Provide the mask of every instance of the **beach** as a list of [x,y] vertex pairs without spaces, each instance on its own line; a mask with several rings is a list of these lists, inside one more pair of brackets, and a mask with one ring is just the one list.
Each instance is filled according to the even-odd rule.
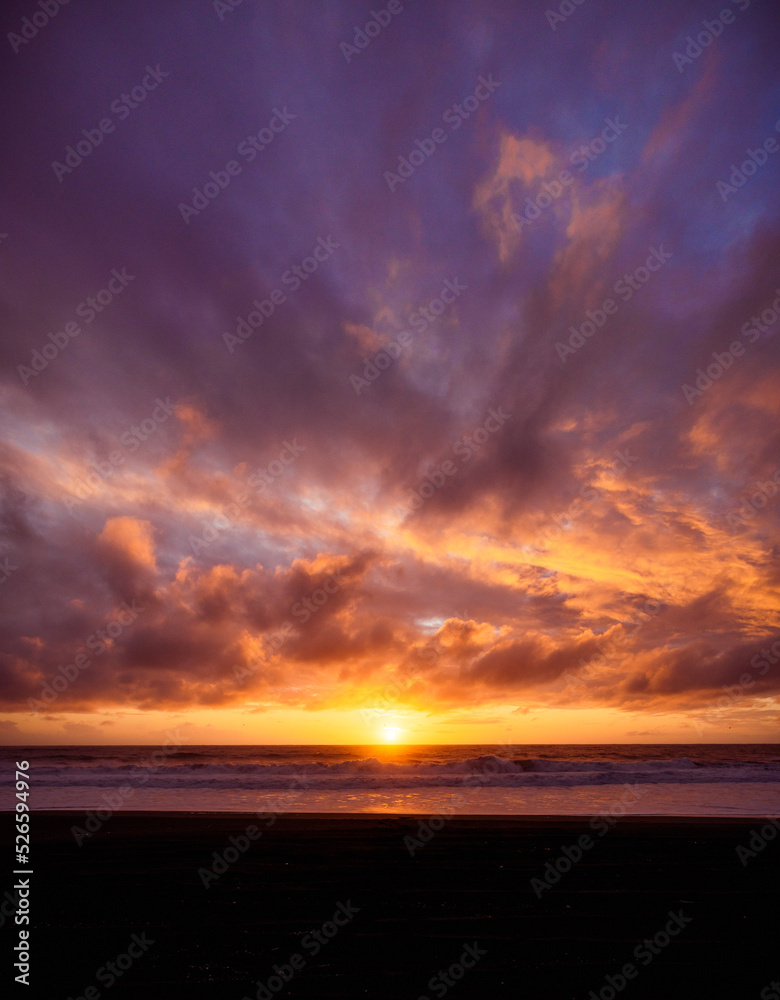
[[780,277],[780,3],[556,0],[550,4],[392,0],[132,2],[5,0],[4,179],[0,192],[0,278],[3,308],[0,468],[0,928],[6,942],[0,999],[84,1000],[780,1000]]
[[[72,829],[84,830],[84,812],[42,811],[32,814],[35,859],[31,896],[31,995],[45,997],[230,998],[257,997],[381,998],[458,997],[604,998],[755,997],[778,975],[776,890],[780,860],[776,823],[757,818],[628,817],[602,826],[583,816],[428,816],[122,812],[112,816],[79,845]],[[764,828],[761,850],[738,856],[739,848]],[[3,837],[10,840],[11,818],[4,816]]]

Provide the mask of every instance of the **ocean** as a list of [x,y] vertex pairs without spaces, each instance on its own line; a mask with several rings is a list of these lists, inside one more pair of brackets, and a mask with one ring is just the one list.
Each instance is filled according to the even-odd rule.
[[192,746],[174,733],[164,746],[58,746],[1,748],[0,800],[3,809],[13,809],[15,761],[30,761],[30,809],[73,809],[190,811],[528,815],[604,815],[764,816],[780,814],[780,744],[653,745],[547,745]]

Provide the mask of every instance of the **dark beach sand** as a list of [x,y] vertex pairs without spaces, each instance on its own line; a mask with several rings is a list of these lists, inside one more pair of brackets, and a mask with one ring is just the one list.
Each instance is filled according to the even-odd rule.
[[[755,998],[780,972],[778,900],[780,836],[744,867],[734,852],[763,821],[738,819],[625,818],[600,839],[582,817],[457,817],[411,858],[402,839],[418,829],[415,818],[373,815],[283,815],[207,890],[197,873],[250,824],[264,825],[252,814],[117,813],[80,848],[69,829],[84,822],[84,813],[40,812],[32,815],[33,986],[27,992],[10,981],[14,995],[53,998],[83,997],[86,986],[109,998],[255,998],[257,985],[298,952],[306,964],[275,996],[307,998],[410,998],[443,996],[444,985],[428,988],[430,977],[458,961],[465,944],[477,943],[487,953],[446,994],[456,1000],[471,998],[588,998],[631,961],[639,972],[617,995],[628,998]],[[549,891],[538,899],[528,883],[584,832],[593,836],[596,845]],[[663,929],[672,910],[693,919],[647,966],[632,956],[635,946]],[[109,988],[95,976],[99,968],[126,951],[134,933],[155,943]],[[360,909],[315,956],[302,946],[303,935],[331,920],[340,902]],[[3,816],[5,855],[11,861],[10,816]]]

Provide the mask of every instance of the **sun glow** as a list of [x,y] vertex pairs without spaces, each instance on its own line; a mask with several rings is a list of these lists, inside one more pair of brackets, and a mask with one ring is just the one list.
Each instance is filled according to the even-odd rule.
[[399,727],[385,726],[383,729],[384,742],[391,743],[398,742],[405,730]]

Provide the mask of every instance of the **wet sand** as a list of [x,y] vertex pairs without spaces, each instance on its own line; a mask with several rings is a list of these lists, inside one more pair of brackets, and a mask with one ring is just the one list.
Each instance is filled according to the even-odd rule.
[[[780,972],[777,899],[780,835],[743,866],[735,850],[767,821],[736,819],[627,818],[601,835],[584,817],[454,817],[425,843],[418,835],[419,818],[376,815],[281,815],[271,826],[253,814],[122,813],[113,816],[79,848],[70,827],[84,827],[84,813],[39,812],[32,815],[32,987],[23,995],[50,998],[234,998],[265,997],[336,998],[531,998],[535,1000],[621,996],[628,998],[755,998]],[[213,880],[208,873],[225,850],[232,863]],[[579,837],[593,841],[569,869],[562,846],[576,859]],[[5,814],[3,836],[9,861],[11,818]],[[257,840],[246,834],[250,825],[262,834]]]

